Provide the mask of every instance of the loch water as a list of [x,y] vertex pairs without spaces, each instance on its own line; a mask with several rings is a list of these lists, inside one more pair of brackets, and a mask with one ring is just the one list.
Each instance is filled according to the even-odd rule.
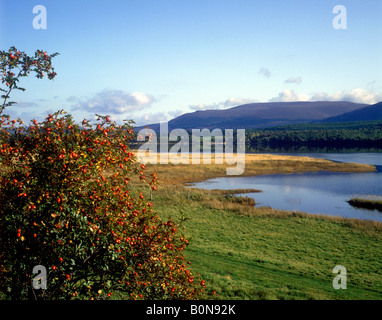
[[299,211],[308,213],[369,220],[382,221],[382,212],[375,210],[370,210],[355,208],[349,205],[347,201],[354,197],[369,197],[382,199],[382,153],[307,153],[295,154],[285,153],[285,155],[304,156],[320,158],[336,161],[369,164],[376,166],[377,172],[361,173],[348,173],[326,172],[283,174],[264,175],[251,177],[226,177],[213,179],[194,184],[193,187],[208,189],[241,189],[246,188],[261,189],[262,193],[249,193],[244,196],[255,198],[256,206],[265,206],[283,210]]

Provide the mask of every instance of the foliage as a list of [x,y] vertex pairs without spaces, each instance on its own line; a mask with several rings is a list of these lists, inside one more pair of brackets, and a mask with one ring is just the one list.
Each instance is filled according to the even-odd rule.
[[280,149],[289,150],[292,148],[300,148],[304,147],[317,148],[382,148],[382,121],[374,121],[372,122],[364,122],[360,123],[356,122],[331,124],[306,124],[283,127],[275,128],[252,130],[247,130],[246,135],[246,146],[253,149],[259,150]]
[[[179,232],[180,224],[170,220],[162,221],[152,208],[151,202],[146,199],[148,190],[156,190],[158,179],[155,171],[150,177],[145,175],[145,165],[140,164],[128,146],[134,135],[130,121],[119,127],[106,116],[98,116],[97,123],[93,125],[85,119],[81,126],[62,110],[48,116],[41,124],[34,120],[27,127],[21,119],[12,120],[5,114],[0,120],[0,294],[7,299],[109,299],[114,292],[128,299],[189,299],[197,297],[206,285],[187,269],[182,250],[188,245],[188,240]],[[46,74],[51,81],[56,75],[51,61],[58,53],[50,55],[38,49],[32,58],[12,47],[7,51],[0,51],[1,81],[6,84],[6,88],[1,88],[3,103],[0,109],[0,116],[5,108],[16,102],[8,102],[12,89],[26,90],[18,86],[19,79],[34,72],[39,80]],[[33,272],[35,266],[43,266],[47,271],[47,288],[38,288],[33,285],[36,278]]]
[[[153,211],[151,203],[146,199],[145,184],[155,189],[158,182],[155,171],[150,177],[145,176],[145,166],[140,164],[127,145],[133,134],[129,122],[119,127],[107,117],[99,116],[97,124],[93,126],[85,119],[81,125],[75,123],[70,115],[66,115],[61,111],[49,116],[40,124],[35,119],[29,127],[6,118],[0,121],[1,147],[0,153],[2,170],[0,176],[0,237],[1,275],[0,290],[11,299],[106,299],[113,293],[123,293],[125,298],[141,299],[193,299],[205,284],[195,280],[194,276],[187,268],[181,252],[189,243],[178,231],[179,225],[170,219],[164,223]],[[42,265],[48,269],[48,287],[45,291],[32,288],[32,268],[37,265]],[[136,194],[130,191],[130,184],[135,184]],[[142,183],[133,182],[135,174]]]
[[6,85],[6,87],[0,89],[4,94],[0,97],[3,99],[3,103],[0,107],[0,116],[5,108],[15,103],[15,102],[8,101],[10,94],[13,89],[24,91],[25,89],[17,85],[21,77],[27,77],[33,71],[38,79],[42,79],[46,73],[48,79],[51,80],[55,78],[56,74],[52,65],[52,59],[59,54],[57,52],[49,56],[45,51],[39,50],[36,51],[33,57],[28,55],[24,52],[18,51],[15,47],[11,47],[8,51],[0,51],[0,61],[1,83]]

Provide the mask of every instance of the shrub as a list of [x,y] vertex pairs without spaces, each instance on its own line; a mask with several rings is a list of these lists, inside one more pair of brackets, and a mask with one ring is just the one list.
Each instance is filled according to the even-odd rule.
[[[156,173],[145,174],[146,169],[129,149],[129,143],[133,136],[131,121],[119,126],[107,116],[99,116],[95,125],[85,120],[80,125],[63,111],[58,111],[39,123],[34,119],[28,127],[20,120],[12,120],[7,116],[0,117],[0,297],[8,299],[108,299],[113,295],[120,295],[126,299],[195,299],[206,285],[188,270],[182,251],[189,243],[179,231],[180,225],[172,220],[162,221],[147,199],[148,191],[155,190],[158,182]],[[42,78],[44,72],[48,72],[48,78],[53,79],[55,75],[51,63],[52,56],[38,50],[33,58],[12,48],[8,52],[0,51],[2,78],[8,89],[2,89],[4,102],[0,109],[0,115],[5,107],[11,105],[7,100],[12,89],[22,89],[17,86],[20,77],[28,75],[30,71],[36,72],[38,78]],[[34,266],[42,266],[46,271],[46,288],[37,287]],[[14,69],[20,70],[16,76]]]
[[45,51],[37,50],[33,56],[29,56],[24,52],[19,51],[14,47],[12,47],[7,51],[0,50],[0,75],[2,84],[5,84],[5,88],[0,88],[3,93],[1,97],[3,99],[3,103],[0,107],[0,116],[5,108],[17,102],[8,101],[10,94],[14,89],[24,91],[26,89],[19,87],[18,83],[22,77],[26,77],[33,71],[38,79],[42,79],[46,73],[48,79],[50,80],[54,79],[57,75],[52,65],[52,59],[59,54],[55,53],[49,56]]
[[[140,164],[127,145],[133,133],[129,123],[119,127],[107,117],[100,117],[94,128],[85,119],[81,126],[75,123],[70,115],[63,116],[63,112],[57,112],[42,123],[33,120],[30,128],[6,119],[0,121],[2,143],[0,153],[2,170],[0,184],[0,231],[1,279],[0,290],[12,299],[62,299],[83,298],[104,299],[116,292],[130,298],[155,299],[182,299],[193,298],[205,284],[198,282],[187,268],[182,253],[188,242],[178,231],[178,225],[172,220],[163,222],[152,209],[152,205],[146,198],[147,188],[143,189],[143,183],[133,182],[134,174],[143,182],[154,188],[158,180],[155,171],[149,178],[144,175],[145,166]],[[35,265],[43,265],[48,270],[48,286],[46,290],[36,290],[32,285],[32,270]],[[142,189],[130,194],[129,187],[133,183]]]

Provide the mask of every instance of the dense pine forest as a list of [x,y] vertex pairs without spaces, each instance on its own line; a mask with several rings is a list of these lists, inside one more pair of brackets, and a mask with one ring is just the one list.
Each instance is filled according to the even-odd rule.
[[382,121],[377,121],[344,122],[338,123],[316,123],[289,125],[289,126],[250,130],[246,130],[246,145],[248,150],[259,151],[277,151],[316,150],[324,151],[329,149],[333,150],[352,149],[372,149],[382,151]]

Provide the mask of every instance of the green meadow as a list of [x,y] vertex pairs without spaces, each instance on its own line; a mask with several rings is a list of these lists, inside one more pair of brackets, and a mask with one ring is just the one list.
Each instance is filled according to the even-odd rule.
[[[193,271],[198,272],[207,284],[204,299],[247,299],[252,300],[265,299],[269,300],[316,299],[322,300],[343,299],[382,299],[382,224],[377,222],[312,215],[304,213],[275,210],[271,208],[257,208],[255,204],[247,199],[243,193],[260,190],[238,190],[239,198],[230,195],[234,190],[227,192],[215,190],[211,191],[187,188],[187,183],[225,175],[225,165],[167,165],[150,165],[152,170],[156,169],[162,182],[158,190],[152,194],[152,202],[160,216],[183,220],[183,231],[190,241],[185,253]],[[245,175],[326,170],[337,171],[368,171],[375,169],[370,166],[341,164],[323,160],[304,158],[247,155]],[[346,289],[333,289],[333,280],[338,274],[332,271],[336,265],[343,265],[347,271]]]

